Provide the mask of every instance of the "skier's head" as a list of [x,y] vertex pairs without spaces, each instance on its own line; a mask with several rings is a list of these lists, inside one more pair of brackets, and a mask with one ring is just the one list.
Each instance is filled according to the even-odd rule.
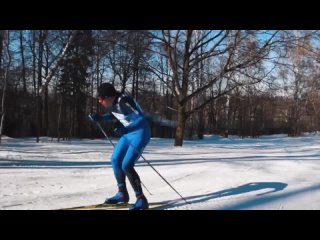
[[112,84],[108,83],[103,83],[98,87],[98,91],[97,95],[98,101],[102,106],[107,107],[111,106],[112,105],[117,94],[117,92]]
[[98,88],[98,92],[97,97],[111,97],[116,96],[117,92],[112,84],[108,83],[105,83],[101,84]]

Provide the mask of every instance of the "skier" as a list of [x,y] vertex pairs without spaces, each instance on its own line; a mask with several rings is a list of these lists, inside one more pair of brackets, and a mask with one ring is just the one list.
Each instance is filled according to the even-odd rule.
[[111,121],[116,118],[118,125],[114,132],[121,136],[114,150],[111,158],[112,166],[117,183],[118,191],[114,196],[105,200],[105,204],[125,203],[129,203],[129,196],[126,185],[126,177],[128,178],[136,196],[136,203],[128,210],[134,210],[149,209],[149,204],[142,190],[140,178],[134,168],[135,163],[139,158],[147,144],[150,142],[151,132],[149,124],[140,106],[134,99],[127,95],[116,91],[113,85],[108,83],[102,83],[98,89],[98,93],[97,95],[99,103],[108,111],[104,114],[94,113],[90,114],[92,121]]

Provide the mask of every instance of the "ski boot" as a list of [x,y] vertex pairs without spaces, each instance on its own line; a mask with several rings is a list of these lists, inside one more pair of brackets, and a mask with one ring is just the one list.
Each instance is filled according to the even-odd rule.
[[145,196],[143,194],[138,196],[137,195],[137,199],[134,205],[129,208],[129,210],[142,210],[147,209],[149,208],[149,204]]
[[119,192],[117,193],[113,196],[114,197],[108,198],[106,199],[104,203],[105,204],[124,204],[129,202],[129,197],[128,192]]

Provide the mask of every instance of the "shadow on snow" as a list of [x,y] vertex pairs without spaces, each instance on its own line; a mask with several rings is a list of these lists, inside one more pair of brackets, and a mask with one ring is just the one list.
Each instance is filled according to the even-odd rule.
[[[260,196],[280,191],[287,187],[288,184],[280,182],[254,182],[246,184],[233,188],[231,188],[219,191],[201,195],[197,195],[186,197],[185,199],[191,204],[203,202],[214,199],[221,198],[229,196],[238,195],[250,192],[262,190],[266,189],[270,189],[269,191],[262,193],[256,194],[256,196]],[[180,203],[173,203],[166,207],[166,209],[181,206],[187,204],[184,202],[180,202],[183,200],[179,200]],[[238,209],[238,206],[240,209],[248,205],[244,204],[246,205],[241,205],[228,208],[229,209]]]

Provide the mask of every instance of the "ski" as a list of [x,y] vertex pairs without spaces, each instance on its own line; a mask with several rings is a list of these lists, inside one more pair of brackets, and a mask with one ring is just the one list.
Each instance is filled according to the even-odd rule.
[[[80,206],[76,207],[59,209],[60,210],[126,210],[133,206],[133,203],[122,203],[120,204],[97,204]],[[158,209],[159,210],[170,204],[163,202],[151,202],[153,203],[149,203],[149,209],[153,209],[154,210]]]
[[102,204],[104,203],[100,204],[87,205],[75,207],[62,209],[63,210],[89,210],[93,209],[108,208],[124,208],[129,207],[133,204],[126,203],[116,204]]

